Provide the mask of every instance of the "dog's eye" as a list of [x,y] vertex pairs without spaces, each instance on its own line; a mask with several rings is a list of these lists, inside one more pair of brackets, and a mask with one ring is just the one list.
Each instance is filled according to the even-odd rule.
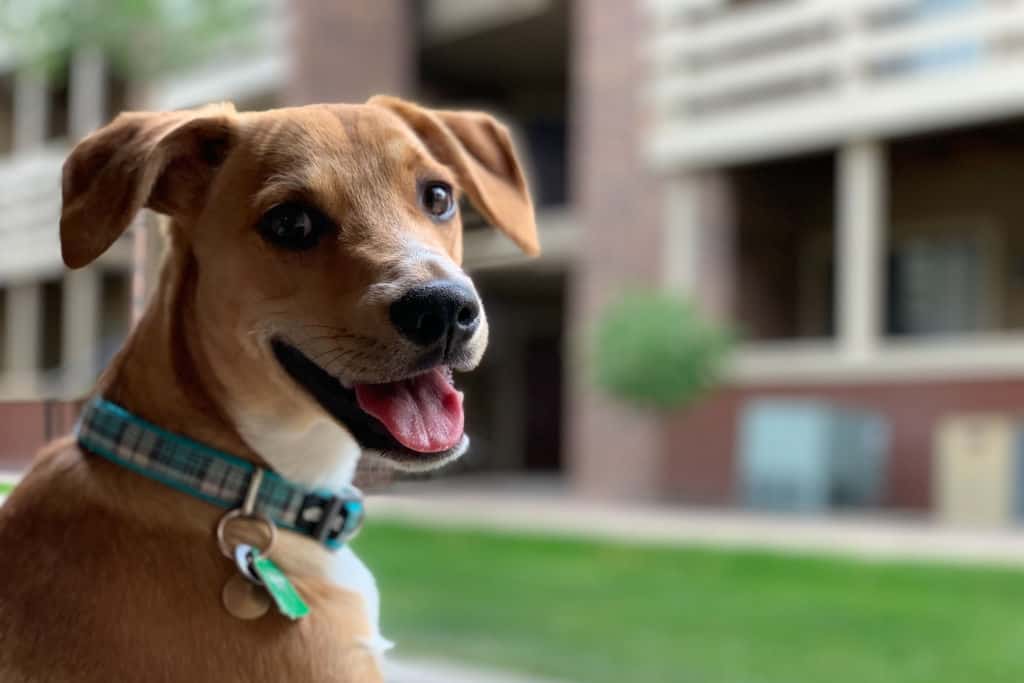
[[455,211],[456,205],[451,187],[445,183],[436,181],[424,185],[422,192],[421,200],[423,207],[430,216],[438,220],[446,220],[452,217]]
[[261,219],[259,229],[265,240],[278,247],[294,250],[304,250],[314,247],[323,235],[326,219],[316,211],[298,204],[291,203],[274,206]]

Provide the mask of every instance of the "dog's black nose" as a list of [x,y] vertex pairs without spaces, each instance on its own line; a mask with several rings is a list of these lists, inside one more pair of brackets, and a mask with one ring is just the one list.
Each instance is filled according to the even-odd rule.
[[424,347],[442,342],[447,349],[453,349],[470,338],[480,325],[480,306],[476,295],[470,288],[452,281],[437,281],[410,290],[390,306],[390,319],[401,334],[413,342]]

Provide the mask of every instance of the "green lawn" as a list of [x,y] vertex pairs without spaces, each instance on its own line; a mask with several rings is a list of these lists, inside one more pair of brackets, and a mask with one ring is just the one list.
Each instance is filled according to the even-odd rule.
[[375,573],[381,587],[384,634],[398,641],[398,652],[461,660],[583,683],[623,682],[725,683],[1019,683],[1024,680],[1024,572],[899,564],[884,564],[750,552],[640,547],[572,540],[418,528],[371,521],[355,548]]
[[8,483],[0,482],[0,496],[6,495],[12,491],[14,487],[14,484]]

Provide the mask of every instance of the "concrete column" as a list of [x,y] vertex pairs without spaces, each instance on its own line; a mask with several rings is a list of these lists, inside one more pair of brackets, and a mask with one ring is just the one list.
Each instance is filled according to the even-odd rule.
[[848,359],[865,360],[874,356],[878,349],[882,333],[882,295],[883,291],[885,227],[887,199],[885,195],[886,177],[885,147],[877,141],[861,141],[848,144],[840,150],[838,157],[837,219],[838,231],[836,262],[838,266],[837,309],[839,347]]
[[102,125],[107,117],[105,110],[106,90],[105,63],[101,52],[95,48],[86,48],[78,51],[71,60],[69,93],[70,101],[70,131],[72,139],[79,139]]
[[14,393],[20,395],[31,394],[35,389],[40,359],[42,300],[40,285],[36,281],[12,285],[7,289],[6,310],[6,367],[8,372],[9,386]]
[[[636,54],[650,37],[650,27],[641,2],[576,2],[572,5],[570,33],[573,37],[570,60],[573,190],[575,218],[585,229],[585,239],[580,240],[568,292],[566,354],[568,375],[565,417],[566,468],[573,489],[583,495],[622,498],[658,498],[666,493],[665,469],[675,450],[663,444],[664,421],[659,413],[638,410],[606,395],[594,382],[590,347],[595,327],[607,305],[631,287],[658,286],[664,283],[666,206],[661,179],[655,175],[644,155],[650,120],[642,99],[625,92],[622,85],[641,82],[646,67],[640,60],[623,57]],[[686,278],[683,268],[674,277]]]
[[706,314],[725,322],[732,320],[735,283],[734,224],[731,185],[725,172],[703,171],[683,173],[671,179],[666,187],[662,264],[663,283],[668,289],[684,293],[692,297]]
[[14,88],[14,120],[13,148],[15,152],[23,152],[39,146],[45,141],[49,106],[46,78],[35,70],[25,70],[16,74]]
[[88,388],[94,378],[99,353],[101,278],[100,272],[96,267],[66,272],[63,289],[63,317],[62,364],[65,374],[64,385],[69,392],[76,395]]
[[668,182],[665,194],[666,210],[664,224],[664,246],[662,250],[662,267],[664,283],[667,288],[693,295],[697,292],[701,268],[700,263],[701,236],[700,231],[700,190],[698,177],[693,173],[683,173]]
[[[63,290],[63,314],[62,365],[65,374],[64,385],[69,392],[76,394],[86,389],[94,378],[99,350],[100,293],[101,273],[94,267],[65,273]],[[83,48],[76,52],[71,59],[69,77],[69,130],[72,139],[79,139],[101,126],[106,118],[105,106],[106,90],[105,63],[101,52],[95,48]]]

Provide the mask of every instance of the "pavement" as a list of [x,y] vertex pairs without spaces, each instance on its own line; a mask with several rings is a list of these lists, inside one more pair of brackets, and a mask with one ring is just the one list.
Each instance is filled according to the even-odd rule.
[[[926,561],[1024,567],[1024,528],[959,528],[942,525],[924,515],[886,513],[801,516],[728,509],[692,508],[676,504],[629,503],[584,499],[570,495],[555,479],[514,477],[455,477],[424,481],[397,483],[385,493],[367,497],[368,517],[424,525],[574,536],[630,543],[709,546],[842,555],[867,559]],[[0,482],[17,482],[16,474],[0,472]]]
[[386,683],[551,683],[550,681],[513,675],[448,663],[425,660],[412,660],[400,658],[394,661],[385,660],[384,674]]
[[367,503],[369,520],[390,519],[410,524],[577,536],[631,543],[691,545],[832,554],[879,560],[901,560],[1024,567],[1024,528],[958,528],[941,525],[928,516],[889,513],[802,516],[724,509],[691,508],[675,504],[635,504],[575,498],[553,482],[510,478],[454,478],[397,484],[386,494],[370,496]]

